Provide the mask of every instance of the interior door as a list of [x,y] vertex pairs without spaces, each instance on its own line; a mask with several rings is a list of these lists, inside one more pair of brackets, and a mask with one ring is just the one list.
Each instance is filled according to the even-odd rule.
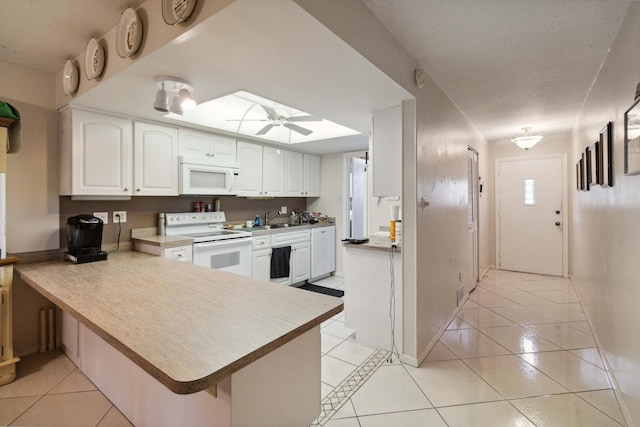
[[468,281],[465,291],[469,292],[475,288],[479,278],[479,253],[478,230],[478,200],[479,194],[478,181],[478,153],[469,147],[468,152],[467,172],[468,174],[468,223],[467,227],[468,239],[468,270],[467,275]]
[[563,275],[564,249],[563,241],[564,237],[563,227],[564,209],[564,159],[560,157],[547,157],[532,159],[496,159],[496,198],[497,264],[500,269],[559,276]]

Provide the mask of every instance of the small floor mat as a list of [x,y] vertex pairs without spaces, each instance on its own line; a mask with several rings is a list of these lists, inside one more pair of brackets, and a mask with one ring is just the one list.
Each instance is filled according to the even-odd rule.
[[337,297],[344,297],[344,291],[325,287],[312,284],[306,284],[298,288],[302,289],[332,296]]

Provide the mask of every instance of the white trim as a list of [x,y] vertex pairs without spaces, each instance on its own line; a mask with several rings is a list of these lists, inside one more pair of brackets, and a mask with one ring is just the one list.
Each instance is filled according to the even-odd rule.
[[626,425],[630,426],[634,426],[631,415],[626,405],[623,393],[620,388],[605,352],[598,338],[589,315],[585,309],[582,299],[574,280],[572,276],[568,276],[570,280],[578,298],[596,346],[600,355],[607,373],[611,382],[613,391],[623,416]]
[[495,159],[494,174],[494,212],[495,234],[495,251],[496,266],[500,264],[500,229],[498,220],[500,211],[499,207],[500,203],[498,190],[499,186],[499,177],[500,165],[502,162],[523,161],[551,159],[559,158],[562,162],[562,192],[563,198],[561,210],[562,210],[562,231],[563,235],[562,262],[562,276],[568,278],[569,252],[569,231],[568,212],[569,208],[568,187],[567,164],[567,153],[559,153],[557,154],[544,155],[529,157],[507,157]]

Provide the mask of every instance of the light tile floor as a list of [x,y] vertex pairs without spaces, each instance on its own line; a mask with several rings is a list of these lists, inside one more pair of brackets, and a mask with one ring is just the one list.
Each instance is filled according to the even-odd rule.
[[[323,357],[323,413],[315,424],[331,427],[409,426],[611,426],[625,425],[609,379],[575,290],[569,280],[546,276],[490,270],[469,298],[420,367],[416,368],[401,364],[394,357],[391,364],[384,353],[358,345],[344,324],[342,313],[322,326]],[[369,353],[368,364],[375,364],[364,376],[358,362]],[[342,289],[339,279],[332,277],[320,285]],[[355,380],[348,376],[351,369]]]
[[[344,326],[344,312],[323,323],[321,328],[322,348],[322,413],[314,425],[333,427],[420,426],[621,426],[624,421],[584,314],[570,281],[559,278],[491,270],[478,286],[419,368],[401,364],[386,352],[357,344],[353,331]],[[65,426],[131,426],[128,421],[62,353],[56,351],[24,358],[17,366],[18,377],[13,383],[0,387],[0,425]],[[315,283],[323,286],[345,290],[341,277],[332,276]]]

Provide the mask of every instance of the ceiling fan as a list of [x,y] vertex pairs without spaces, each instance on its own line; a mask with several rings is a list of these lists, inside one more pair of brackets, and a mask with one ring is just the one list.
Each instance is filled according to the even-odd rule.
[[276,111],[272,108],[264,105],[261,105],[267,114],[268,117],[271,122],[258,131],[255,135],[264,135],[275,126],[279,126],[281,125],[291,130],[306,136],[310,135],[313,131],[297,125],[292,122],[322,121],[322,119],[313,115],[287,117],[278,115]]
[[274,108],[259,104],[267,114],[268,119],[243,119],[239,121],[268,121],[270,122],[258,131],[255,135],[263,135],[270,131],[273,127],[282,126],[305,136],[309,135],[314,131],[297,125],[293,122],[323,121],[323,119],[312,115],[298,116],[291,116],[287,117],[278,114]]

